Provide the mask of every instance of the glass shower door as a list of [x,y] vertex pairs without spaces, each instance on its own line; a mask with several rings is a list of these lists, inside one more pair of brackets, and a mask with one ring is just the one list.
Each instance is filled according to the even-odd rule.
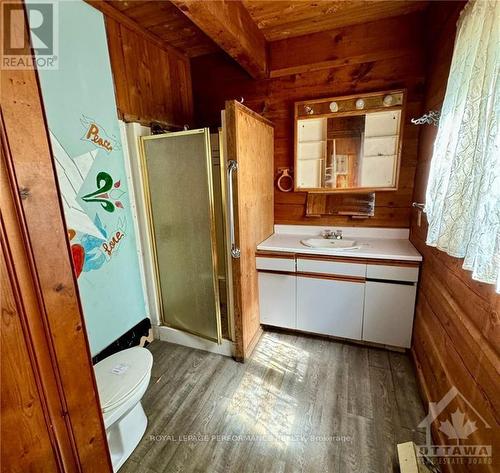
[[157,280],[160,291],[160,305],[162,309],[162,320],[165,325],[221,343],[220,303],[217,276],[215,219],[209,134],[208,128],[145,137],[141,137],[142,165],[146,199],[149,203],[151,240],[155,247]]

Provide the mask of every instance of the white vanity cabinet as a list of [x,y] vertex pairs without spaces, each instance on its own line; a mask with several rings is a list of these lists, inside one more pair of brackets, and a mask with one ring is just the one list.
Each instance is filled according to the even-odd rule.
[[419,271],[418,267],[409,267],[378,265],[367,265],[367,279],[365,287],[365,299],[363,333],[363,340],[386,345],[408,348],[411,346],[411,341],[416,293],[416,286]]
[[361,340],[362,330],[364,291],[364,281],[367,265],[312,257],[310,258],[297,257],[297,330],[340,337]]
[[296,287],[295,264],[295,256],[286,258],[264,257],[257,257],[258,280],[259,286],[259,301],[260,317],[261,323],[268,325],[292,329],[296,329]]
[[259,272],[258,276],[259,286],[259,299],[260,317],[261,323],[268,325],[292,329],[296,329],[296,275],[278,274],[267,272]]
[[329,257],[321,255],[288,254],[282,257],[276,255],[257,255],[257,267],[259,274],[259,298],[261,323],[279,327],[402,348],[410,348],[413,323],[416,292],[419,270],[419,263],[391,261],[386,264],[372,259]]
[[355,282],[325,278],[297,276],[297,329],[303,331],[329,335],[351,339],[360,340],[362,335],[363,306],[364,292],[364,282]]

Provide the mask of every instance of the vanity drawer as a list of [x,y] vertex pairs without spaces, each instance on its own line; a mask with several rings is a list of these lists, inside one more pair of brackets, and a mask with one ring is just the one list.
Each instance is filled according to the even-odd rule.
[[330,260],[313,259],[297,258],[297,272],[325,274],[345,276],[356,277],[360,277],[364,278],[366,274],[366,264],[341,262]]
[[295,272],[295,257],[289,258],[269,257],[257,256],[256,261],[256,266],[257,270],[285,271],[288,272]]
[[366,277],[369,279],[375,279],[391,281],[417,282],[418,278],[419,270],[418,266],[407,266],[373,265],[367,265]]

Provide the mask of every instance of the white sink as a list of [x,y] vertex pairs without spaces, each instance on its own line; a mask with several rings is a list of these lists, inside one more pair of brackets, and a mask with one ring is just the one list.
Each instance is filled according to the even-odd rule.
[[353,249],[360,248],[356,241],[352,240],[342,239],[338,240],[336,239],[314,238],[310,238],[305,240],[301,240],[301,243],[305,246],[315,248],[321,248],[341,250]]

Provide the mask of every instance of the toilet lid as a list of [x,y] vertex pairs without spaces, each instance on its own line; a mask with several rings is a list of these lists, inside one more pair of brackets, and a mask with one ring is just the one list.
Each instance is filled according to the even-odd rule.
[[94,368],[101,406],[103,412],[109,411],[124,402],[141,382],[150,372],[152,366],[153,358],[151,354],[147,349],[140,347],[134,347],[114,354],[97,363]]

